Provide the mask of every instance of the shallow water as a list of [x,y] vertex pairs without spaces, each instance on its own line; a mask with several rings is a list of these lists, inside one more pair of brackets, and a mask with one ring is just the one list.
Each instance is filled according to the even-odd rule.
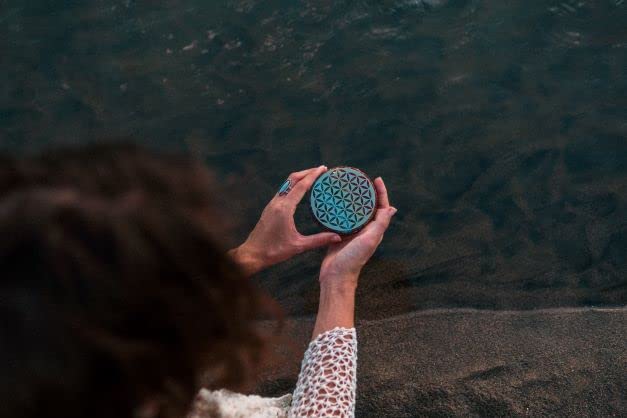
[[[243,223],[234,240],[241,239],[289,172],[321,164],[355,166],[385,179],[398,214],[382,246],[362,276],[358,309],[361,318],[378,318],[409,311],[432,308],[526,309],[563,306],[624,305],[627,297],[627,2],[623,0],[585,1],[418,0],[306,1],[133,1],[63,2],[10,0],[0,5],[0,149],[25,152],[51,145],[80,143],[100,137],[131,137],[150,146],[191,151],[208,162],[228,186],[233,200],[224,203]],[[274,268],[259,279],[295,315],[312,313],[316,305],[316,274],[320,254],[312,254]],[[316,229],[305,208],[296,215],[301,230],[313,233]]]

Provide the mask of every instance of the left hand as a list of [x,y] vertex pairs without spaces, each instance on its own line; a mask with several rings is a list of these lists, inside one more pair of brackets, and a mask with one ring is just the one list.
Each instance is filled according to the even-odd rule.
[[297,206],[318,177],[328,170],[326,166],[319,167],[293,173],[289,177],[292,189],[288,194],[282,196],[277,193],[264,210],[259,221],[245,242],[237,248],[228,252],[231,256],[241,267],[246,275],[252,275],[268,267],[287,260],[296,255],[309,250],[341,242],[342,238],[338,234],[327,232],[306,236],[299,233],[294,222],[294,215]]

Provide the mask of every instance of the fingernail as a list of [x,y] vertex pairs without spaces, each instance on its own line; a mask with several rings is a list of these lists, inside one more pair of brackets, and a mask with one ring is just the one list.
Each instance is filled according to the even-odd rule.
[[392,215],[395,215],[396,214],[398,210],[395,208],[391,208]]
[[338,235],[337,235],[333,237],[332,242],[334,242],[338,243],[342,241],[342,238]]
[[324,168],[325,170],[329,168],[325,165],[322,165],[318,168]]

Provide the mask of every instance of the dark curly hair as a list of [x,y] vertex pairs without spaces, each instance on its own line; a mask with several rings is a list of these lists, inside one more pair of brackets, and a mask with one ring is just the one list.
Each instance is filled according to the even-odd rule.
[[215,239],[219,223],[211,193],[216,189],[210,173],[202,164],[191,159],[148,152],[136,146],[116,144],[61,150],[24,158],[0,158],[0,395],[0,417],[138,417],[150,415],[153,409],[158,417],[184,417],[202,380],[210,387],[235,388],[245,384],[261,355],[264,339],[255,328],[255,320],[268,311],[277,313],[273,303],[242,276]]

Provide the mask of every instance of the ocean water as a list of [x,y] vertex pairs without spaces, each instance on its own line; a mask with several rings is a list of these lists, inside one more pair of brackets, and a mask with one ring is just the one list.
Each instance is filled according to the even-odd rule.
[[[572,306],[613,306],[627,303],[627,1],[621,0],[429,0],[346,0],[112,1],[4,1],[0,3],[0,151],[18,153],[109,138],[127,137],[151,147],[190,152],[205,160],[227,187],[223,206],[242,222],[231,242],[241,241],[288,173],[321,164],[355,166],[387,182],[392,203],[400,210],[381,247],[361,277],[357,310],[359,318],[382,318],[409,311],[437,308],[524,309]],[[313,252],[272,269],[256,279],[294,315],[312,314],[316,307],[316,280],[321,254]],[[297,213],[297,225],[306,234],[317,230],[304,205]]]

